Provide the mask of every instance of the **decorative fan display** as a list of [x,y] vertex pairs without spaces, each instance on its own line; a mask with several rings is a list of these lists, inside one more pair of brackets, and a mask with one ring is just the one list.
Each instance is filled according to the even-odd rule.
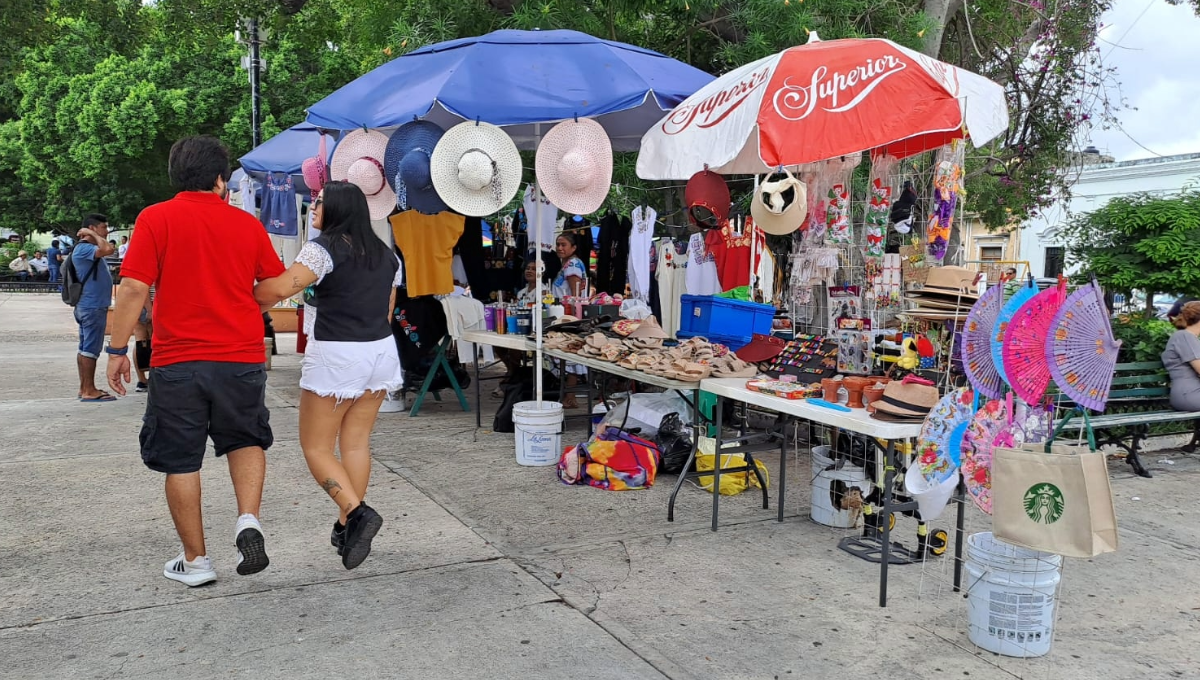
[[931,482],[940,483],[955,473],[961,458],[961,434],[955,430],[964,430],[972,418],[974,395],[972,388],[964,387],[944,395],[930,412],[923,424],[917,443],[916,453],[922,476]]
[[1045,352],[1051,374],[1060,390],[1080,405],[1098,412],[1105,408],[1121,343],[1114,338],[1107,309],[1100,286],[1094,281],[1069,296],[1056,314],[1052,322]]
[[1064,279],[1055,287],[1039,293],[1017,311],[1004,333],[1003,359],[1009,382],[1018,396],[1029,403],[1038,403],[1046,393],[1051,377],[1050,369],[1046,357],[1049,330],[1056,314],[1066,299],[1066,285]]
[[962,461],[961,467],[966,490],[974,502],[985,514],[992,515],[992,498],[991,494],[992,478],[992,450],[997,436],[1008,424],[1007,409],[1003,400],[990,400],[981,406],[967,427],[964,439]]
[[1004,286],[1002,282],[989,288],[974,305],[968,315],[960,342],[962,360],[965,373],[973,387],[981,394],[992,400],[1001,396],[1004,383],[993,359],[991,345],[995,324],[1004,305],[1003,294]]
[[1013,317],[1019,308],[1035,296],[1039,291],[1032,278],[1028,278],[1007,301],[1002,308],[994,326],[991,341],[991,350],[993,362],[1002,380],[1011,385],[1004,362],[1003,353],[1004,336],[1009,322]]
[[1049,439],[1053,424],[1053,406],[1031,406],[1019,400],[1014,400],[1011,393],[1003,400],[991,400],[981,406],[966,429],[962,447],[963,455],[961,467],[965,486],[974,503],[986,514],[992,514],[992,499],[991,495],[993,450],[997,447],[1016,448],[1026,443],[1041,443]]

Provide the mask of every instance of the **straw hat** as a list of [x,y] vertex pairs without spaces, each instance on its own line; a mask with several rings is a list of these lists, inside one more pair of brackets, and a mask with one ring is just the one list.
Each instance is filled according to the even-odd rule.
[[397,207],[401,210],[413,209],[425,214],[435,214],[449,209],[432,184],[431,169],[431,156],[444,131],[436,124],[426,121],[414,121],[405,124],[394,131],[388,142],[384,157],[385,177],[397,196]]
[[652,314],[642,321],[639,326],[630,333],[628,337],[636,339],[667,339],[669,336],[660,325],[655,317]]
[[589,118],[561,122],[550,130],[541,141],[536,152],[535,172],[538,184],[546,198],[554,205],[565,212],[580,215],[593,213],[601,207],[610,190],[613,166],[612,146],[606,132],[600,124]]
[[978,275],[977,271],[955,266],[929,267],[927,281],[920,290],[908,293],[907,297],[919,299],[923,297],[963,299],[969,302],[977,300],[979,296],[975,284]]
[[694,208],[703,208],[716,217],[716,228],[724,227],[727,222],[731,204],[730,192],[722,176],[709,170],[704,170],[696,173],[689,179],[685,188],[685,202],[687,206],[688,216],[692,223],[699,227],[711,226],[701,222],[694,213]]
[[785,177],[778,180],[763,179],[751,202],[751,213],[757,226],[768,234],[781,235],[789,234],[799,229],[807,213],[807,190],[804,183],[794,177],[789,171],[784,170]]
[[515,144],[503,130],[491,124],[469,121],[457,125],[444,133],[434,150],[431,160],[432,182],[442,200],[452,209],[467,216],[483,217],[494,214],[512,199],[519,187],[522,169],[521,159]]
[[315,199],[322,189],[329,176],[329,169],[327,163],[329,158],[326,147],[326,137],[323,131],[317,131],[320,136],[317,156],[306,158],[301,165],[301,172],[305,185],[309,189],[311,197]]
[[331,180],[347,181],[359,187],[365,194],[372,220],[384,219],[391,213],[395,200],[395,195],[385,179],[383,160],[388,138],[378,131],[357,129],[348,133],[336,147],[331,162]]
[[914,422],[924,420],[939,400],[938,388],[930,382],[907,379],[888,383],[880,399],[870,402],[875,409],[872,416],[882,420],[906,420]]

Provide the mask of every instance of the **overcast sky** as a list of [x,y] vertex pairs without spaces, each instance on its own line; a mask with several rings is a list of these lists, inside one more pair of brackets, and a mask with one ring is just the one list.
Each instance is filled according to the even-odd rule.
[[1094,130],[1091,135],[1093,144],[1119,161],[1187,153],[1200,153],[1200,22],[1191,5],[1173,6],[1162,0],[1115,0],[1114,7],[1105,17],[1099,45],[1107,63],[1117,68],[1122,93],[1132,109],[1117,112],[1122,129]]

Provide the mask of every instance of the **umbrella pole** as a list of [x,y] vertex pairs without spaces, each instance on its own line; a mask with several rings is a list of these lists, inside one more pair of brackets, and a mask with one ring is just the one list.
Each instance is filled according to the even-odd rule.
[[[532,224],[535,258],[536,281],[535,286],[535,306],[532,311],[533,325],[535,336],[535,393],[538,409],[541,410],[543,398],[542,353],[543,346],[542,307],[543,290],[542,283],[542,256],[540,238],[540,232],[542,205],[542,196],[539,183],[535,182],[535,213]],[[534,125],[535,149],[540,143],[540,123]],[[561,377],[565,382],[565,374]]]

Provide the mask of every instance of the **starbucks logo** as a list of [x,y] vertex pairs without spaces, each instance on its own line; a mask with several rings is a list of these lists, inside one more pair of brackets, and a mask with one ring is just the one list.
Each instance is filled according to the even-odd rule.
[[1024,509],[1029,518],[1037,523],[1052,524],[1061,519],[1064,511],[1065,503],[1062,493],[1055,485],[1048,483],[1038,483],[1029,488],[1023,498]]

